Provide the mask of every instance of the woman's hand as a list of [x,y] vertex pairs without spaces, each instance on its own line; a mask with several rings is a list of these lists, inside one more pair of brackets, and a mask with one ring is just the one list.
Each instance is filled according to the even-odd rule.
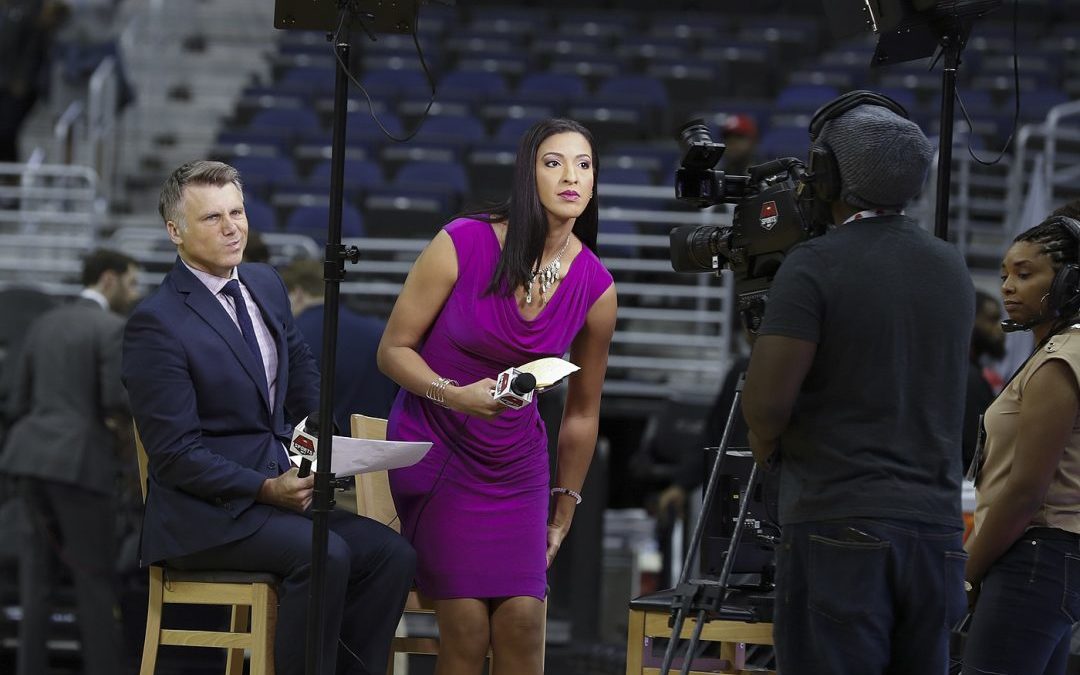
[[493,394],[496,383],[492,378],[485,378],[464,386],[448,387],[445,396],[447,404],[454,410],[485,419],[491,419],[506,410],[506,406],[494,399]]
[[569,531],[570,525],[569,521],[561,525],[553,522],[547,525],[547,533],[546,568],[550,567],[562,543]]

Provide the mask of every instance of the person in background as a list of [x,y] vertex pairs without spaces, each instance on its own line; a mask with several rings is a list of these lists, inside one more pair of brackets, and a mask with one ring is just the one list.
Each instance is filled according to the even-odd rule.
[[[299,476],[286,451],[294,424],[319,406],[319,376],[314,360],[293,320],[285,286],[272,266],[242,262],[248,231],[240,176],[233,166],[199,159],[176,168],[163,185],[158,209],[179,257],[156,291],[134,310],[124,333],[123,380],[131,399],[133,415],[149,459],[141,557],[143,564],[165,561],[179,569],[231,569],[272,573],[280,577],[274,655],[277,675],[304,674],[311,576],[313,475]],[[316,646],[323,673],[382,675],[387,668],[390,644],[411,585],[416,555],[405,540],[380,523],[337,509],[329,512],[322,643]]]
[[21,355],[17,357],[8,412],[14,423],[0,453],[0,472],[15,476],[25,510],[18,564],[21,607],[16,675],[39,675],[48,672],[47,645],[58,561],[69,572],[74,583],[83,670],[87,675],[116,675],[122,664],[115,575],[117,516],[115,497],[120,470],[114,425],[128,423],[128,402],[120,379],[123,316],[138,297],[138,266],[133,258],[115,251],[99,248],[84,259],[82,275],[83,288],[78,299],[41,315],[29,328]]
[[[391,315],[378,352],[380,368],[402,386],[389,419],[388,439],[434,441],[433,447],[418,465],[390,472],[390,481],[403,532],[417,548],[419,589],[434,600],[440,635],[438,675],[480,674],[489,645],[494,652],[493,675],[539,675],[543,670],[545,574],[568,532],[597,440],[601,394],[616,314],[616,293],[611,275],[597,258],[596,146],[588,129],[569,119],[547,119],[534,124],[520,140],[510,198],[481,213],[451,221],[434,238],[413,266]],[[535,401],[521,409],[509,409],[491,395],[498,373],[542,357],[559,357],[567,353],[581,369],[569,377],[553,487],[550,482],[547,434]]]
[[38,99],[47,94],[50,77],[51,54],[56,30],[67,18],[70,13],[68,4],[51,0],[0,0],[0,162],[15,162],[19,160],[17,145],[20,129]]
[[247,247],[245,249],[243,262],[248,263],[270,263],[270,251],[262,236],[255,230],[249,230]]
[[[378,369],[375,356],[386,325],[381,320],[355,312],[342,304],[338,312],[338,322],[334,396],[335,421],[339,429],[346,430],[350,428],[349,416],[354,413],[383,418],[388,417],[398,386]],[[296,323],[321,369],[324,310],[324,292],[323,263],[312,259],[299,259],[289,264],[281,273],[288,292]]]
[[976,290],[976,308],[975,321],[972,335],[962,442],[964,468],[966,472],[974,455],[979,431],[979,418],[993,400],[1001,386],[1000,376],[990,368],[990,362],[1001,360],[1005,353],[1005,335],[1001,327],[1001,303],[997,298],[984,291]]
[[1066,674],[1072,625],[1080,618],[1080,322],[1080,222],[1063,216],[1053,216],[1017,236],[1003,259],[1001,292],[1010,330],[1031,330],[1037,344],[1034,351],[988,408],[985,415],[986,440],[976,479],[976,507],[973,533],[967,541],[966,586],[973,612],[963,656],[963,674],[999,673],[1007,675],[1062,675]]
[[724,171],[729,174],[746,175],[749,166],[755,164],[757,146],[759,138],[758,125],[752,116],[744,113],[725,115],[720,129],[726,148],[722,160]]
[[782,534],[777,559],[774,631],[778,670],[806,675],[943,674],[948,665],[948,630],[964,614],[961,494],[961,427],[974,312],[974,288],[963,257],[953,245],[935,238],[902,210],[921,190],[932,161],[933,146],[900,105],[880,94],[857,90],[824,105],[811,120],[808,174],[799,192],[804,211],[816,225],[831,224],[830,229],[791,248],[772,282],[764,318],[752,351],[742,403],[754,457],[765,469],[780,471],[779,517]]

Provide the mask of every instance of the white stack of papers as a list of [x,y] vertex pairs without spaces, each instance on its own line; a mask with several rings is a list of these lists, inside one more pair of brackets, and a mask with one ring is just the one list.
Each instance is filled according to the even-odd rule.
[[[377,471],[406,467],[416,464],[431,448],[432,442],[413,442],[360,439],[335,435],[333,439],[331,463],[331,472],[337,476],[348,476]],[[297,467],[305,456],[291,453],[290,460]],[[318,460],[314,456],[308,458],[312,460],[312,471],[316,469]]]
[[518,367],[518,371],[532,374],[536,379],[536,390],[542,390],[553,386],[572,373],[578,371],[579,367],[563,359],[555,357],[548,357],[533,361]]

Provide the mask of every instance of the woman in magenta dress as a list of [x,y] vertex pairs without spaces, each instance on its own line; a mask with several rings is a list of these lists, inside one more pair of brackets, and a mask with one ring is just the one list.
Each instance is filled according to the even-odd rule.
[[[486,212],[451,221],[436,235],[414,264],[390,317],[378,353],[380,369],[402,386],[389,418],[389,439],[433,441],[433,448],[417,466],[391,471],[390,480],[403,532],[418,551],[417,583],[423,593],[434,600],[441,639],[437,675],[480,674],[489,645],[494,653],[493,675],[525,675],[542,673],[545,573],[568,531],[597,439],[601,392],[616,313],[616,295],[612,279],[595,254],[597,224],[595,148],[590,133],[576,121],[553,119],[540,122],[524,134],[517,157],[511,198]],[[564,355],[582,369],[569,377],[554,480],[549,476],[546,432],[535,402],[519,410],[507,408],[491,396],[499,372],[544,357]]]

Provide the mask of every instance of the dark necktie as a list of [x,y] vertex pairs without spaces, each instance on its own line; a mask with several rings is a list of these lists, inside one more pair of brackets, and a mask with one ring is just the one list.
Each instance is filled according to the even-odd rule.
[[240,330],[247,345],[258,362],[262,364],[262,357],[250,316],[247,310],[247,306],[240,289],[239,283],[236,279],[232,279],[223,287],[222,292],[233,299]]

